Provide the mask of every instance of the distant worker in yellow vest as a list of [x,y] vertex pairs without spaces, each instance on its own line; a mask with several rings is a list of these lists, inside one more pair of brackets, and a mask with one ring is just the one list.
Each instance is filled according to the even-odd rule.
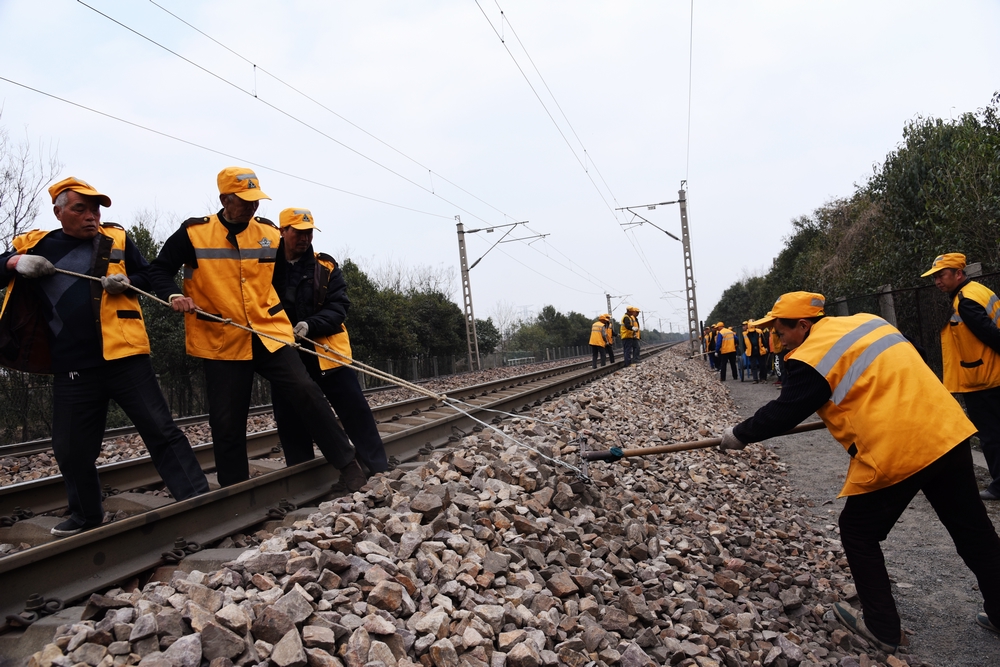
[[758,384],[764,371],[763,366],[766,350],[761,331],[754,326],[752,322],[747,322],[744,334],[744,343],[754,384]]
[[[272,283],[290,320],[295,323],[293,331],[305,348],[315,349],[308,339],[333,351],[317,350],[334,361],[302,351],[298,354],[310,376],[319,386],[335,411],[357,452],[357,459],[372,473],[384,472],[389,467],[386,453],[373,415],[355,372],[351,367],[352,350],[345,322],[350,304],[342,271],[332,256],[313,251],[314,216],[308,208],[286,208],[279,213],[279,223],[281,236]],[[313,439],[309,432],[308,421],[297,414],[295,407],[278,387],[272,385],[272,400],[277,429],[287,466],[314,459]]]
[[626,313],[621,320],[620,335],[623,345],[623,350],[624,366],[627,367],[633,363],[637,363],[639,359],[639,342],[641,334],[638,316],[640,310],[633,306],[627,306]]
[[720,378],[722,382],[726,381],[726,375],[727,365],[730,367],[733,380],[738,380],[737,356],[736,333],[720,321],[717,325],[719,328],[716,338],[716,346],[719,356]]
[[[172,280],[157,285],[146,261],[124,229],[113,223],[101,223],[101,206],[110,207],[111,199],[83,181],[71,176],[49,187],[54,213],[62,228],[52,231],[32,230],[13,239],[14,251],[0,256],[1,278],[7,283],[0,323],[0,364],[21,371],[53,375],[52,447],[67,491],[69,516],[50,530],[55,536],[70,536],[103,523],[102,488],[95,463],[101,451],[110,399],[115,401],[137,428],[155,467],[175,499],[181,500],[209,491],[209,484],[186,438],[174,422],[152,369],[149,342],[137,294],[128,290],[131,285],[143,290],[172,285]],[[56,272],[56,268],[99,278],[100,282]]]
[[615,363],[613,345],[614,347],[614,331],[613,322],[610,314],[605,314],[601,317],[607,317],[604,321],[603,334],[605,345],[605,349],[610,363]]
[[991,484],[979,494],[985,500],[1000,500],[1000,328],[1000,301],[995,293],[978,282],[973,281],[965,275],[966,257],[959,253],[948,253],[937,257],[932,266],[922,277],[933,276],[935,285],[951,299],[952,314],[948,323],[942,328],[941,337],[943,364],[943,382],[948,391],[962,394],[970,418],[978,430],[978,435],[992,480]]
[[959,405],[901,333],[882,318],[868,314],[824,318],[825,297],[815,293],[795,292],[782,295],[758,326],[772,324],[788,352],[781,395],[758,410],[753,417],[724,432],[722,449],[737,449],[784,433],[816,412],[851,458],[841,496],[848,497],[839,519],[841,539],[856,586],[862,610],[835,602],[833,611],[843,624],[887,652],[894,652],[901,640],[901,625],[880,545],[919,490],[923,492],[952,538],[961,557],[976,576],[986,609],[975,618],[980,625],[996,634],[1000,625],[1000,540],[978,494],[969,441],[976,429]]
[[[267,199],[253,170],[230,166],[219,173],[217,179],[222,209],[216,214],[188,219],[164,244],[150,270],[172,281],[183,265],[183,295],[160,291],[159,296],[170,301],[174,310],[185,313],[185,334],[187,354],[204,360],[214,454],[219,483],[224,487],[250,479],[246,447],[246,425],[254,373],[264,376],[295,406],[327,460],[341,471],[341,480],[354,492],[367,481],[355,457],[355,453],[319,387],[312,381],[295,350],[287,346],[295,342],[293,328],[271,283],[281,236],[277,227],[268,219],[253,216],[261,199]],[[195,310],[226,319],[252,329],[254,333],[205,317]]]
[[605,333],[607,325],[611,318],[609,314],[601,314],[598,318],[592,325],[592,330],[590,336],[589,343],[592,349],[592,367],[597,369],[598,356],[600,356],[601,367],[605,366],[607,362],[606,357],[606,348],[608,344]]

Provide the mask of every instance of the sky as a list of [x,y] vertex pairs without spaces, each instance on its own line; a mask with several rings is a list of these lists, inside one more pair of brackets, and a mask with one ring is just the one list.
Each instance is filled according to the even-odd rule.
[[[507,309],[529,317],[546,305],[591,316],[606,312],[606,293],[618,318],[628,303],[642,309],[646,327],[678,331],[687,328],[682,244],[649,224],[627,228],[630,206],[661,229],[680,237],[680,215],[676,203],[647,210],[645,204],[674,201],[685,181],[699,314],[703,320],[727,287],[745,275],[766,272],[796,218],[853,191],[900,142],[905,123],[920,116],[949,119],[984,107],[1000,87],[1000,4],[994,0],[861,2],[501,0],[384,2],[217,0],[0,0],[0,123],[14,138],[59,155],[61,175],[84,178],[114,200],[103,219],[128,224],[152,212],[161,240],[187,218],[217,211],[216,174],[230,164],[253,168],[270,197],[257,213],[276,221],[282,208],[310,208],[316,220],[315,248],[372,269],[400,265],[451,274],[451,297],[461,304],[455,215],[468,230],[527,221],[491,250],[506,228],[466,235],[470,264],[488,252],[469,277],[478,319]],[[46,200],[36,227],[56,228]]]

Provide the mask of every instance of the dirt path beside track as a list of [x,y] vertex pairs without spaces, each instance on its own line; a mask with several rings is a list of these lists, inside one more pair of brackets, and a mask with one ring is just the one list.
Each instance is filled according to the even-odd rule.
[[[982,610],[982,598],[974,577],[959,557],[949,536],[922,494],[918,494],[884,543],[883,548],[903,626],[910,634],[908,652],[912,657],[937,667],[985,667],[1000,664],[1000,638],[979,627],[974,621],[976,613]],[[813,517],[805,517],[814,524],[835,524],[845,501],[836,499],[848,466],[847,453],[826,431],[816,431],[771,440],[767,443],[787,465],[790,485],[811,503]],[[728,380],[725,385],[744,416],[749,416],[780,392],[771,384],[762,385]],[[1000,501],[986,505],[993,522],[1000,530]],[[985,468],[976,468],[981,484],[987,480]]]

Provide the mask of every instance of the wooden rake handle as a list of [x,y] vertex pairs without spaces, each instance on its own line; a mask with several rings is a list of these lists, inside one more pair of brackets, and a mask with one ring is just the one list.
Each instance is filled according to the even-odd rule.
[[[615,461],[626,457],[643,456],[684,451],[713,447],[721,444],[723,438],[710,438],[701,440],[653,447],[626,449],[615,448],[605,451],[584,452],[581,457],[588,461]],[[816,421],[800,424],[781,436],[827,428],[823,421]]]

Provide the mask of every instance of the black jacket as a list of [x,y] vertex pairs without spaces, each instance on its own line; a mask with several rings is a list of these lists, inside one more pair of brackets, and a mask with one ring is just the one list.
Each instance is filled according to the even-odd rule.
[[[339,266],[333,258],[323,253],[315,254],[311,245],[300,259],[293,263],[285,259],[283,239],[278,249],[272,283],[293,326],[299,322],[305,321],[309,326],[308,337],[313,339],[338,333],[342,330],[350,305],[346,284]],[[316,259],[333,264],[333,271]]]

